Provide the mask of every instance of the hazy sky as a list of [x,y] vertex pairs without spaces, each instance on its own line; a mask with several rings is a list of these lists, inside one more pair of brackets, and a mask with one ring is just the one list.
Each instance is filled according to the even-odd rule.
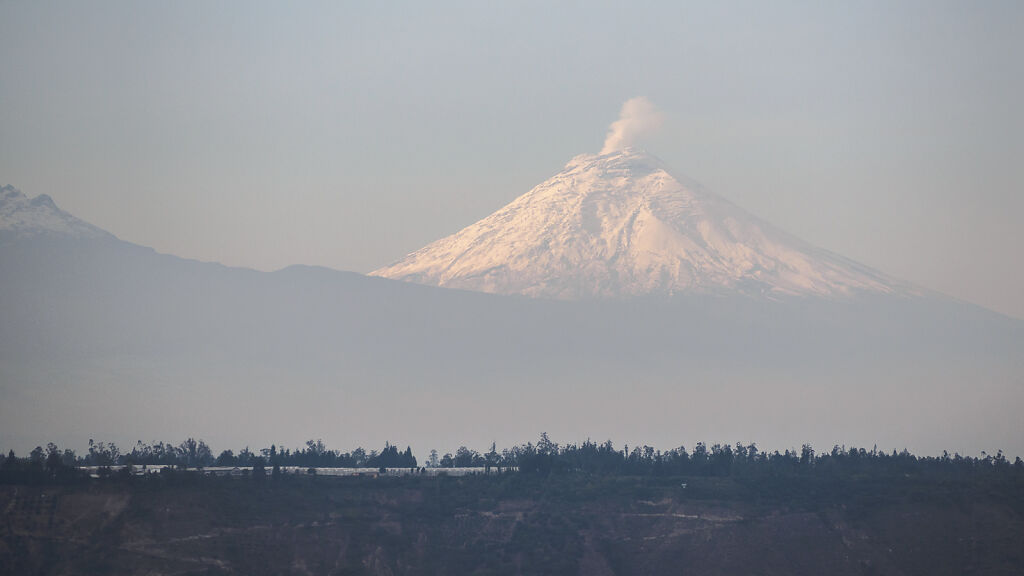
[[665,128],[645,146],[678,171],[800,237],[900,277],[1024,318],[1024,197],[1024,2],[852,2],[558,3],[389,3],[125,2],[6,2],[0,2],[0,179],[31,195],[50,193],[61,207],[126,239],[177,255],[265,269],[301,263],[367,272],[475,221],[552,175],[575,154],[598,151],[624,100],[643,95],[660,108]]

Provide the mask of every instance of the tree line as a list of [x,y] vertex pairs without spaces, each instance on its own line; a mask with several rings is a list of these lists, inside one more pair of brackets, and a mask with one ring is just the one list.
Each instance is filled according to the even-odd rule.
[[122,451],[114,442],[99,442],[89,439],[87,453],[80,455],[70,449],[60,449],[55,443],[48,443],[46,447],[38,446],[25,457],[20,457],[12,450],[0,455],[0,482],[26,482],[31,483],[71,480],[82,476],[82,467],[98,467],[101,474],[110,474],[110,467],[170,467],[180,469],[201,469],[215,466],[228,467],[242,467],[264,470],[270,468],[275,476],[284,467],[320,468],[329,467],[354,468],[417,468],[417,461],[408,445],[403,452],[388,442],[381,451],[358,448],[350,452],[328,449],[322,440],[308,440],[304,448],[280,449],[275,445],[254,451],[246,447],[236,453],[231,449],[224,450],[215,457],[213,451],[205,441],[190,438],[176,445],[168,442],[137,443],[129,452]]
[[[541,475],[574,473],[634,476],[733,476],[807,474],[857,475],[906,474],[959,475],[981,472],[1012,472],[1024,475],[1024,463],[1019,456],[1011,463],[1001,451],[976,457],[944,454],[940,456],[915,456],[906,450],[889,452],[834,445],[829,451],[816,452],[809,443],[796,450],[762,451],[754,444],[695,444],[691,450],[684,446],[662,451],[646,445],[616,449],[611,441],[556,444],[544,433],[536,443],[530,442],[499,451],[494,443],[484,454],[463,446],[442,456],[432,449],[425,466],[439,468],[476,467]],[[418,462],[408,445],[403,452],[388,442],[381,451],[358,448],[348,452],[328,448],[322,440],[308,440],[304,447],[289,449],[272,446],[253,451],[246,447],[238,452],[227,449],[216,455],[204,441],[190,438],[176,445],[163,442],[144,443],[140,441],[127,453],[113,443],[89,441],[87,453],[80,455],[51,443],[34,448],[26,457],[18,457],[13,450],[0,455],[0,482],[64,481],[81,476],[81,467],[156,466],[190,469],[215,466],[246,467],[279,474],[282,467],[321,468],[417,468]]]

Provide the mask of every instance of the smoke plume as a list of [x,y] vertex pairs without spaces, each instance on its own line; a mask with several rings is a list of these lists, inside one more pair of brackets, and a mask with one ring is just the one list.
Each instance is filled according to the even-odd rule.
[[610,125],[603,147],[600,153],[605,154],[621,150],[637,143],[639,139],[658,130],[663,122],[663,117],[660,111],[648,100],[644,97],[634,97],[624,103],[621,110],[619,119]]

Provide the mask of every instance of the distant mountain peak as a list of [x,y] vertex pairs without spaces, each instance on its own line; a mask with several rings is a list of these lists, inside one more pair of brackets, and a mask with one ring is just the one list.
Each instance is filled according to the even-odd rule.
[[19,238],[38,236],[51,236],[81,238],[91,238],[112,237],[110,234],[58,208],[50,196],[43,194],[30,198],[13,186],[5,185],[0,190],[0,238],[12,235]]
[[721,294],[734,293],[770,297],[791,295],[845,298],[861,292],[890,293],[902,290],[896,282],[871,269],[811,245],[777,229],[692,182],[673,176],[661,160],[634,146],[604,154],[576,156],[557,174],[491,215],[392,264],[370,273],[379,276],[431,285],[495,293],[559,299],[616,298],[683,293]]

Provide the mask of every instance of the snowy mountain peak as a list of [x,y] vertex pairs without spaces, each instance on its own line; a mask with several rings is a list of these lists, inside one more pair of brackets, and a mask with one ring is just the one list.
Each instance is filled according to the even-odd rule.
[[111,237],[110,234],[59,209],[50,196],[44,194],[30,198],[13,186],[7,185],[0,188],[0,237],[11,235],[20,238],[36,236],[57,236],[79,238],[90,238]]
[[758,296],[806,295],[840,298],[863,292],[894,292],[900,290],[896,283],[877,272],[792,237],[691,182],[674,178],[662,161],[637,148],[629,147],[606,154],[576,156],[562,171],[493,214],[451,236],[439,240],[389,266],[370,274],[424,284],[494,293],[563,299],[611,298],[682,293],[741,293]]

